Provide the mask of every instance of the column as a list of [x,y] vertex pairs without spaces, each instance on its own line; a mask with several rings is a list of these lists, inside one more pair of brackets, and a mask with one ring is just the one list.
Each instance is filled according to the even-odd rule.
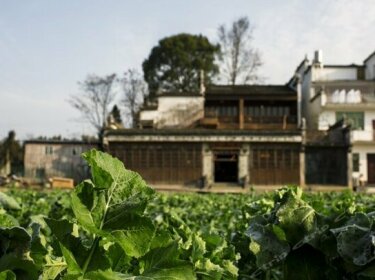
[[202,161],[203,165],[202,172],[202,176],[206,178],[206,180],[207,186],[204,187],[206,187],[211,186],[213,183],[213,153],[208,144],[207,143],[203,143],[202,148]]
[[244,100],[242,97],[239,101],[239,129],[241,129],[241,131],[244,127]]
[[244,188],[249,182],[249,161],[250,149],[250,145],[246,143],[243,143],[239,153],[238,166],[238,175],[239,181],[243,184]]
[[299,165],[300,169],[299,172],[300,184],[299,182],[300,187],[304,189],[306,187],[305,176],[305,168],[306,164],[305,159],[305,147],[306,146],[302,145],[300,150],[299,159]]

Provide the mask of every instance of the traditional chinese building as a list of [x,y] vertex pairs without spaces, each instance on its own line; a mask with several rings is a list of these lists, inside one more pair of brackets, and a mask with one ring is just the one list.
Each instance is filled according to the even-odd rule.
[[210,186],[220,183],[232,185],[277,186],[288,184],[304,185],[304,169],[301,165],[305,155],[301,152],[302,135],[300,127],[301,121],[299,115],[300,105],[296,91],[285,85],[267,85],[221,86],[214,85],[199,93],[163,93],[158,95],[154,103],[144,106],[139,115],[139,129],[106,130],[104,138],[105,144],[109,152],[122,160],[127,168],[137,171],[151,184],[156,185],[170,184],[198,186]]

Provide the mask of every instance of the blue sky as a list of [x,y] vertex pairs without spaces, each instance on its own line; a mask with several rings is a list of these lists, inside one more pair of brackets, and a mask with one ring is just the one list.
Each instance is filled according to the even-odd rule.
[[193,0],[186,1],[168,0],[151,1],[140,0],[127,1],[113,0],[101,1],[77,0],[62,1],[40,0],[8,1],[2,0],[0,12],[0,138],[5,137],[10,129],[15,130],[19,138],[24,139],[41,135],[50,136],[59,134],[68,137],[78,137],[82,134],[93,132],[90,128],[79,120],[79,114],[67,102],[68,97],[79,92],[78,81],[82,81],[90,73],[102,75],[113,73],[122,74],[127,68],[141,68],[142,63],[158,40],[164,37],[182,32],[207,35],[213,43],[216,39],[216,28],[223,23],[229,23],[241,16],[247,16],[256,27],[254,34],[254,46],[261,51],[264,63],[260,74],[268,79],[264,83],[285,83],[292,75],[296,67],[306,54],[311,58],[315,49],[322,49],[324,54],[324,62],[328,64],[338,64],[361,63],[371,52],[375,51],[375,2],[371,0],[330,0],[310,1],[290,0],[286,1],[254,0],[234,0],[230,1],[208,0],[203,1]]

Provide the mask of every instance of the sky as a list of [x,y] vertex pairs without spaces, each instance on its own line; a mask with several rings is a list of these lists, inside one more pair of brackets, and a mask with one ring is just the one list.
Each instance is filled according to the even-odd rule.
[[79,137],[83,134],[92,134],[93,130],[80,119],[80,114],[68,102],[69,97],[80,93],[78,82],[84,80],[88,74],[107,75],[113,73],[120,75],[130,68],[135,68],[141,71],[142,62],[147,58],[152,48],[162,38],[182,32],[207,36],[212,43],[216,41],[217,27],[222,24],[229,24],[239,17],[247,16],[255,27],[253,46],[260,50],[264,64],[259,74],[265,78],[265,84],[285,84],[293,74],[297,66],[306,55],[311,59],[315,50],[319,49],[323,51],[324,64],[362,64],[364,59],[375,50],[375,0],[287,0],[283,1],[275,0],[191,0],[187,1],[167,0],[128,0],[68,0],[64,1],[38,0],[19,0],[11,1],[1,0],[0,17],[0,139],[5,138],[9,130],[15,130],[18,139],[25,140],[33,137],[61,135],[68,138]]

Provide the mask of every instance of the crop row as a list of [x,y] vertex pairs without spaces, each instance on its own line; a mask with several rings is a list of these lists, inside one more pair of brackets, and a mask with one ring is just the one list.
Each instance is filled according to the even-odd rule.
[[138,280],[153,279],[371,279],[375,277],[374,196],[356,195],[349,192],[317,194],[304,193],[297,187],[284,188],[277,191],[263,194],[220,195],[208,194],[155,194],[138,174],[124,169],[122,163],[108,155],[93,150],[84,155],[91,167],[93,178],[81,183],[72,191],[59,191],[41,192],[12,189],[0,194],[0,279],[134,279]]

